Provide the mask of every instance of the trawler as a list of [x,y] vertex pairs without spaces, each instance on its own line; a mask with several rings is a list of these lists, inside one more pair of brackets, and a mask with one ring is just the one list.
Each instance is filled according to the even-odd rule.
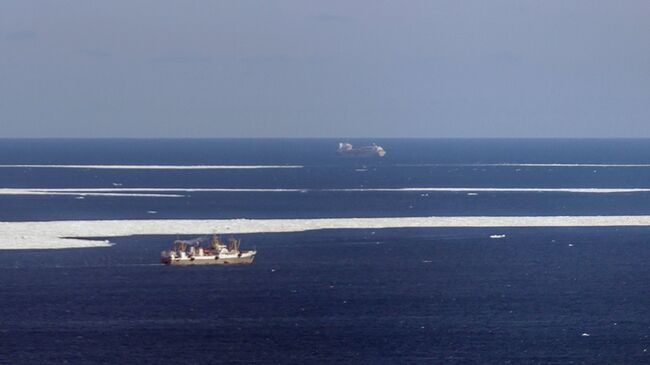
[[[230,238],[226,244],[222,243],[218,235],[213,235],[211,238],[207,237],[201,237],[190,240],[175,240],[171,249],[161,252],[161,262],[168,265],[190,265],[229,264],[251,264],[256,254],[256,250],[241,251],[240,248],[241,239]],[[203,243],[209,240],[209,247],[203,247]]]
[[386,152],[383,147],[380,146],[373,143],[373,144],[369,146],[355,147],[349,143],[339,143],[338,149],[338,153],[344,155],[363,157],[373,156],[377,156],[381,157],[385,156]]

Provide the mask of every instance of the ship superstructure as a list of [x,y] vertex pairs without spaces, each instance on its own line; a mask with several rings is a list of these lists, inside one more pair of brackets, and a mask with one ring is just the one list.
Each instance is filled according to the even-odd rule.
[[360,157],[377,156],[381,157],[385,156],[386,152],[383,147],[380,146],[373,143],[373,144],[369,146],[355,147],[349,143],[345,143],[341,142],[338,146],[338,153],[343,155],[360,156]]
[[[233,238],[229,238],[227,244],[222,243],[218,235],[213,235],[211,238],[201,237],[191,240],[175,240],[171,249],[161,252],[161,262],[170,265],[194,265],[217,264],[251,264],[256,254],[256,250],[241,251],[240,246],[241,240]],[[203,242],[209,241],[209,247],[203,247]]]

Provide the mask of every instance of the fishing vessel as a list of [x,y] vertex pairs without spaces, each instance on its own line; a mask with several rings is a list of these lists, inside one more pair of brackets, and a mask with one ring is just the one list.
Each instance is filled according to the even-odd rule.
[[[223,265],[228,264],[252,264],[256,254],[256,250],[241,251],[240,248],[241,239],[229,238],[227,243],[223,243],[217,234],[211,237],[201,237],[190,240],[175,240],[171,249],[161,252],[161,262],[168,265],[210,265],[219,264]],[[208,248],[203,246],[205,241],[209,242]]]
[[339,143],[338,149],[338,153],[344,155],[357,156],[362,157],[377,156],[381,157],[385,156],[386,152],[383,147],[380,146],[373,143],[371,146],[354,147],[351,143]]

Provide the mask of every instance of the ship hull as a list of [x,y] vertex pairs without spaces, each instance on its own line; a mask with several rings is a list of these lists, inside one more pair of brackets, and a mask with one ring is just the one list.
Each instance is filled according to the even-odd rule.
[[252,264],[257,251],[255,250],[239,251],[240,240],[230,238],[227,245],[221,243],[218,236],[214,235],[211,240],[209,248],[199,245],[206,240],[201,238],[187,241],[175,240],[171,250],[162,251],[160,258],[162,263],[168,265],[180,266],[201,265],[242,265]]
[[225,257],[208,256],[189,258],[179,258],[163,257],[161,260],[163,264],[175,266],[205,265],[242,265],[252,264],[255,256],[253,254],[252,256],[232,257]]
[[382,157],[386,154],[385,153],[384,151],[379,152],[375,151],[362,151],[353,150],[349,151],[343,151],[339,152],[340,154],[344,156],[357,157],[370,157],[377,156]]
[[382,157],[386,155],[386,151],[380,146],[374,144],[371,146],[366,146],[355,148],[349,143],[340,143],[339,146],[338,153],[344,156],[363,157],[368,157],[377,156]]

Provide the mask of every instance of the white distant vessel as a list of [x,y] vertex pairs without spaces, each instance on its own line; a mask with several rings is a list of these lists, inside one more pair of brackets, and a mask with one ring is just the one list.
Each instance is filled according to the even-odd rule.
[[386,152],[383,147],[380,146],[373,143],[373,144],[369,146],[355,147],[349,143],[345,143],[341,142],[338,146],[338,153],[340,154],[347,155],[364,157],[371,156],[377,156],[381,157],[385,156]]
[[216,234],[210,240],[210,247],[202,247],[200,244],[208,239],[202,237],[187,241],[179,240],[175,240],[171,250],[161,252],[161,262],[170,265],[199,265],[222,264],[251,264],[256,254],[256,250],[242,251],[239,248],[241,240],[233,238],[230,238],[227,245],[222,243]]

